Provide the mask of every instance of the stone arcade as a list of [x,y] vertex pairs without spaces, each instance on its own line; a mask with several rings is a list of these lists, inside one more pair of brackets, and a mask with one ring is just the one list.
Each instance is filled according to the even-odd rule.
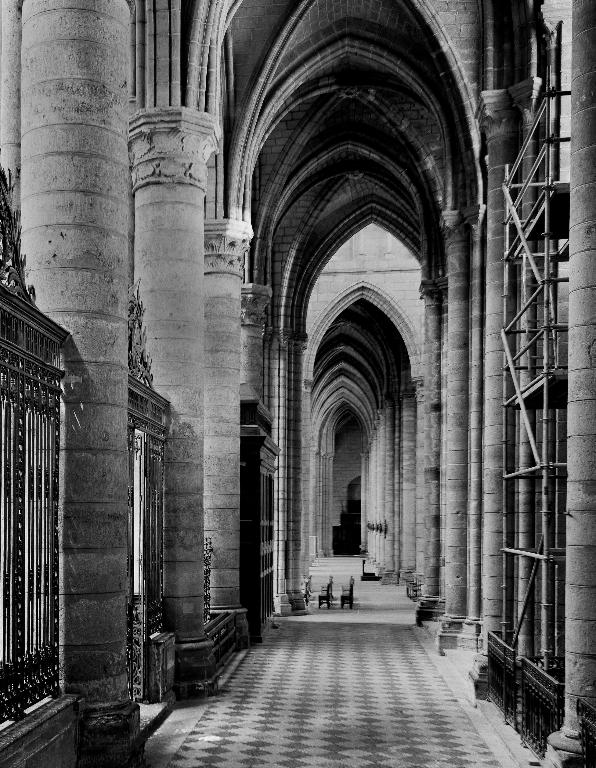
[[[596,3],[586,0],[53,0],[2,0],[0,162],[11,180],[1,188],[2,250],[0,301],[1,504],[0,541],[0,765],[141,766],[144,740],[138,701],[159,703],[164,715],[173,700],[217,693],[218,677],[229,653],[263,639],[273,617],[305,613],[304,581],[315,556],[362,555],[384,584],[407,583],[417,620],[433,627],[438,653],[467,648],[475,691],[499,707],[548,766],[594,766],[581,754],[596,726],[596,359]],[[550,732],[531,730],[532,684],[542,675],[554,692],[550,711],[532,711]]]

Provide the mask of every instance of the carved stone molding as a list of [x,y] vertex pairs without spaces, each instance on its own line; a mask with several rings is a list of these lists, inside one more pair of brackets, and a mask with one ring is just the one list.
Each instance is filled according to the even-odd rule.
[[466,223],[470,228],[474,240],[476,240],[480,235],[482,231],[482,227],[486,214],[486,205],[482,204],[470,206],[463,211],[463,215]]
[[146,349],[146,332],[143,325],[144,307],[140,297],[139,279],[135,284],[129,287],[128,294],[128,361],[129,373],[135,378],[151,388],[153,379],[151,368],[151,360]]
[[533,122],[540,99],[542,84],[542,79],[538,77],[530,77],[512,86],[508,89],[514,105],[521,113],[524,130],[524,134],[530,128]]
[[306,333],[294,333],[292,339],[291,338],[292,350],[295,353],[303,353],[306,351],[308,344],[308,337]]
[[250,246],[252,235],[252,229],[250,225],[242,221],[224,219],[205,221],[204,253],[205,259],[205,273],[226,273],[241,277],[243,272],[245,258]]
[[445,289],[444,281],[432,280],[422,280],[419,290],[421,298],[425,300],[425,305],[440,304],[442,300]]
[[33,287],[26,285],[25,276],[26,258],[21,252],[21,230],[20,213],[13,205],[12,197],[13,187],[10,174],[6,174],[5,170],[0,165],[0,284],[11,293],[30,303],[35,304],[35,292]]
[[481,128],[489,141],[497,137],[507,135],[517,130],[519,118],[508,89],[482,90],[477,113],[477,117]]
[[241,321],[243,326],[259,326],[263,327],[266,319],[266,310],[270,302],[272,293],[270,286],[249,283],[242,286],[241,305]]
[[131,118],[129,129],[129,155],[131,168],[133,192],[146,185],[157,184],[186,184],[205,189],[207,174],[207,161],[217,147],[216,131],[213,120],[210,115],[185,108],[164,108],[140,111]]
[[441,215],[440,227],[443,238],[447,248],[454,243],[465,239],[466,235],[466,221],[459,210],[444,210]]

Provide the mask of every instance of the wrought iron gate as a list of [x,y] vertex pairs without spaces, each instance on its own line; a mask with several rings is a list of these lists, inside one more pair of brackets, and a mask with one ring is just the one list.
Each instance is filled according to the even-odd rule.
[[60,346],[67,334],[24,300],[16,299],[3,286],[0,290],[0,665],[0,721],[21,719],[30,705],[59,692],[58,665],[58,464],[60,429]]
[[146,700],[148,679],[148,653],[150,636],[163,630],[163,515],[164,493],[164,453],[167,401],[133,377],[129,377],[128,432],[129,487],[128,502],[128,573],[129,579],[128,622],[128,656],[129,690],[132,699],[138,701]]

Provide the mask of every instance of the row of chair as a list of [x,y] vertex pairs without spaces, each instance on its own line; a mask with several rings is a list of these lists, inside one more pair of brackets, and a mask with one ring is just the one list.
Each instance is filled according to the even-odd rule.
[[[322,605],[326,604],[329,610],[334,599],[333,592],[333,577],[330,575],[328,584],[322,587],[318,596],[318,606],[320,609]],[[344,605],[348,604],[351,610],[353,608],[354,596],[354,577],[350,577],[349,586],[342,586],[342,590],[340,598],[341,608],[343,609]]]

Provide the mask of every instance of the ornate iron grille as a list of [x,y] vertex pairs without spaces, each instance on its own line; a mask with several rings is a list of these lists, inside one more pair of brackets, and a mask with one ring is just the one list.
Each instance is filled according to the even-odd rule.
[[148,649],[150,636],[163,630],[163,516],[164,494],[164,451],[166,424],[167,402],[146,386],[129,376],[128,431],[129,488],[128,515],[128,565],[129,587],[128,616],[128,650],[129,693],[133,700],[142,701],[147,696]]
[[545,672],[543,658],[522,658],[522,722],[521,731],[522,741],[530,747],[535,754],[541,758],[545,755],[547,743],[547,737],[562,726],[564,715],[564,663],[562,658],[549,658],[549,670]]
[[516,652],[501,639],[497,633],[488,632],[488,691],[489,699],[502,711],[506,721],[517,729],[517,692],[516,669]]
[[577,710],[580,727],[580,731],[584,768],[596,768],[596,709],[593,705],[582,699],[578,699],[577,706]]
[[205,538],[204,543],[204,604],[203,619],[204,623],[209,622],[211,615],[211,568],[213,552],[212,538]]
[[58,664],[58,494],[60,423],[60,348],[67,334],[23,298],[18,298],[0,285],[0,603],[0,721],[21,719],[31,705],[59,693]]

